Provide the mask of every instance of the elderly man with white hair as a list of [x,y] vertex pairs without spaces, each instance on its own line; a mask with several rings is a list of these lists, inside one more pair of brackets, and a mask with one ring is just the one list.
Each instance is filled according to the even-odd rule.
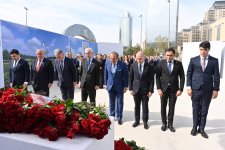
[[75,67],[73,63],[73,60],[70,58],[65,57],[65,55],[63,51],[59,49],[55,49],[54,53],[56,58],[55,63],[55,71],[56,77],[58,80],[58,86],[59,86],[61,91],[62,97],[63,100],[72,99],[74,99],[74,93],[75,87],[78,81],[77,80],[76,75],[76,71]]
[[90,104],[91,102],[94,106],[96,102],[95,100],[96,96],[96,91],[99,87],[100,70],[99,66],[99,62],[95,59],[93,57],[93,50],[90,48],[86,48],[85,51],[85,58],[82,60],[80,73],[81,79],[80,88],[81,86],[81,93],[82,101],[87,101],[88,95],[90,99]]
[[52,85],[54,76],[54,68],[52,63],[51,60],[48,59],[44,57],[44,50],[40,49],[39,48],[36,52],[37,59],[32,62],[31,67],[31,80],[34,91],[34,92],[42,95],[49,96],[49,90]]

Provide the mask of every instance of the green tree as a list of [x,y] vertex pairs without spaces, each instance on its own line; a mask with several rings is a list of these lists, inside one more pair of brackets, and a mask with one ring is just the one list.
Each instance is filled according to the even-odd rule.
[[144,50],[144,54],[147,56],[151,56],[155,55],[155,52],[153,48],[147,48]]
[[136,44],[133,48],[132,46],[130,47],[125,48],[124,53],[124,55],[133,55],[137,53],[139,50],[140,52],[140,45]]
[[168,38],[167,37],[163,37],[160,35],[156,37],[155,40],[156,45],[155,46],[156,52],[158,56],[160,53],[164,53],[164,51],[168,46]]
[[3,50],[3,59],[6,60],[11,60],[10,54],[9,53],[7,49]]

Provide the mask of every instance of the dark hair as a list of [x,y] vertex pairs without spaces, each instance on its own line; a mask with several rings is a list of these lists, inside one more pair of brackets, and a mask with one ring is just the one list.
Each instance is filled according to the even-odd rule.
[[16,55],[20,54],[18,50],[16,49],[12,49],[10,52],[10,54],[18,54]]
[[199,47],[201,47],[205,49],[208,49],[206,48],[210,49],[211,46],[209,41],[202,41],[204,42],[200,43]]
[[171,52],[172,50],[173,54],[175,54],[175,50],[173,48],[169,48],[165,50],[165,54],[167,52]]

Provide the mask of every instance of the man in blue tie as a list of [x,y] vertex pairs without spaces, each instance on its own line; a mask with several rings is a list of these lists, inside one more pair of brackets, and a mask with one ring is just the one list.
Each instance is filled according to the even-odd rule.
[[207,41],[203,41],[199,46],[200,52],[200,56],[198,56],[191,58],[188,68],[187,73],[187,92],[189,96],[190,96],[192,100],[193,116],[193,127],[191,133],[194,137],[197,133],[197,132],[201,133],[202,137],[207,138],[208,138],[208,136],[205,132],[204,130],[205,128],[208,111],[210,105],[211,99],[215,99],[217,97],[219,89],[220,83],[220,77],[219,70],[218,59],[213,57],[209,55],[210,48],[211,46],[209,42]]
[[[161,129],[162,131],[166,131],[167,127],[167,122],[168,124],[168,128],[169,128],[171,132],[175,132],[175,128],[173,126],[173,122],[175,107],[176,102],[177,98],[181,95],[183,90],[185,79],[184,73],[183,66],[181,62],[174,59],[175,55],[175,50],[172,48],[168,48],[165,53],[166,57],[166,59],[161,61],[158,66],[157,68],[156,81],[158,92],[159,95],[161,99],[161,111],[162,125]],[[169,105],[168,120],[167,117],[167,111],[166,113],[167,107],[168,102],[169,100]]]
[[80,85],[81,89],[81,95],[82,101],[87,101],[87,100],[89,96],[90,102],[91,104],[96,105],[96,90],[98,90],[99,86],[99,77],[100,73],[99,62],[94,58],[93,57],[94,52],[93,52],[92,48],[86,48],[85,51],[85,57],[87,57],[83,59],[81,65],[80,73],[81,79]]
[[[110,112],[110,116],[114,116],[115,118],[115,113],[116,113],[118,121],[119,126],[120,125],[122,124],[123,110],[123,101],[124,93],[127,91],[128,87],[128,69],[126,64],[118,59],[119,58],[119,54],[116,52],[112,52],[109,57],[110,61],[106,62],[105,68],[104,79],[106,87],[107,90],[109,94]],[[115,105],[117,102],[117,106],[116,111],[118,112],[115,112]]]

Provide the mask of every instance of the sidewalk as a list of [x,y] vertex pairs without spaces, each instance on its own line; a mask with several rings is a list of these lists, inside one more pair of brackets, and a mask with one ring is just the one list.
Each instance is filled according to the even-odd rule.
[[[205,139],[199,134],[194,137],[189,134],[192,128],[192,107],[190,97],[186,93],[186,88],[181,97],[179,97],[176,104],[176,108],[174,122],[174,126],[177,132],[173,133],[168,130],[162,133],[161,128],[160,103],[160,99],[156,90],[149,102],[149,109],[150,113],[149,118],[149,129],[147,130],[144,129],[142,122],[140,126],[133,128],[132,125],[134,121],[134,114],[133,110],[134,106],[133,97],[127,92],[124,98],[124,112],[123,123],[120,127],[115,121],[115,140],[123,137],[127,140],[135,140],[138,145],[145,147],[150,150],[200,150],[198,149],[211,150],[213,149],[218,150],[225,150],[225,98],[225,78],[221,82],[221,88],[217,99],[212,100],[210,107],[208,116],[208,120],[205,131],[209,134],[209,139]],[[108,94],[105,89],[101,89],[97,91],[97,95],[96,99],[98,104],[109,106]],[[61,96],[59,88],[54,86],[50,92],[50,96],[56,96],[60,98]],[[76,88],[75,93],[75,103],[81,100],[80,90]]]

